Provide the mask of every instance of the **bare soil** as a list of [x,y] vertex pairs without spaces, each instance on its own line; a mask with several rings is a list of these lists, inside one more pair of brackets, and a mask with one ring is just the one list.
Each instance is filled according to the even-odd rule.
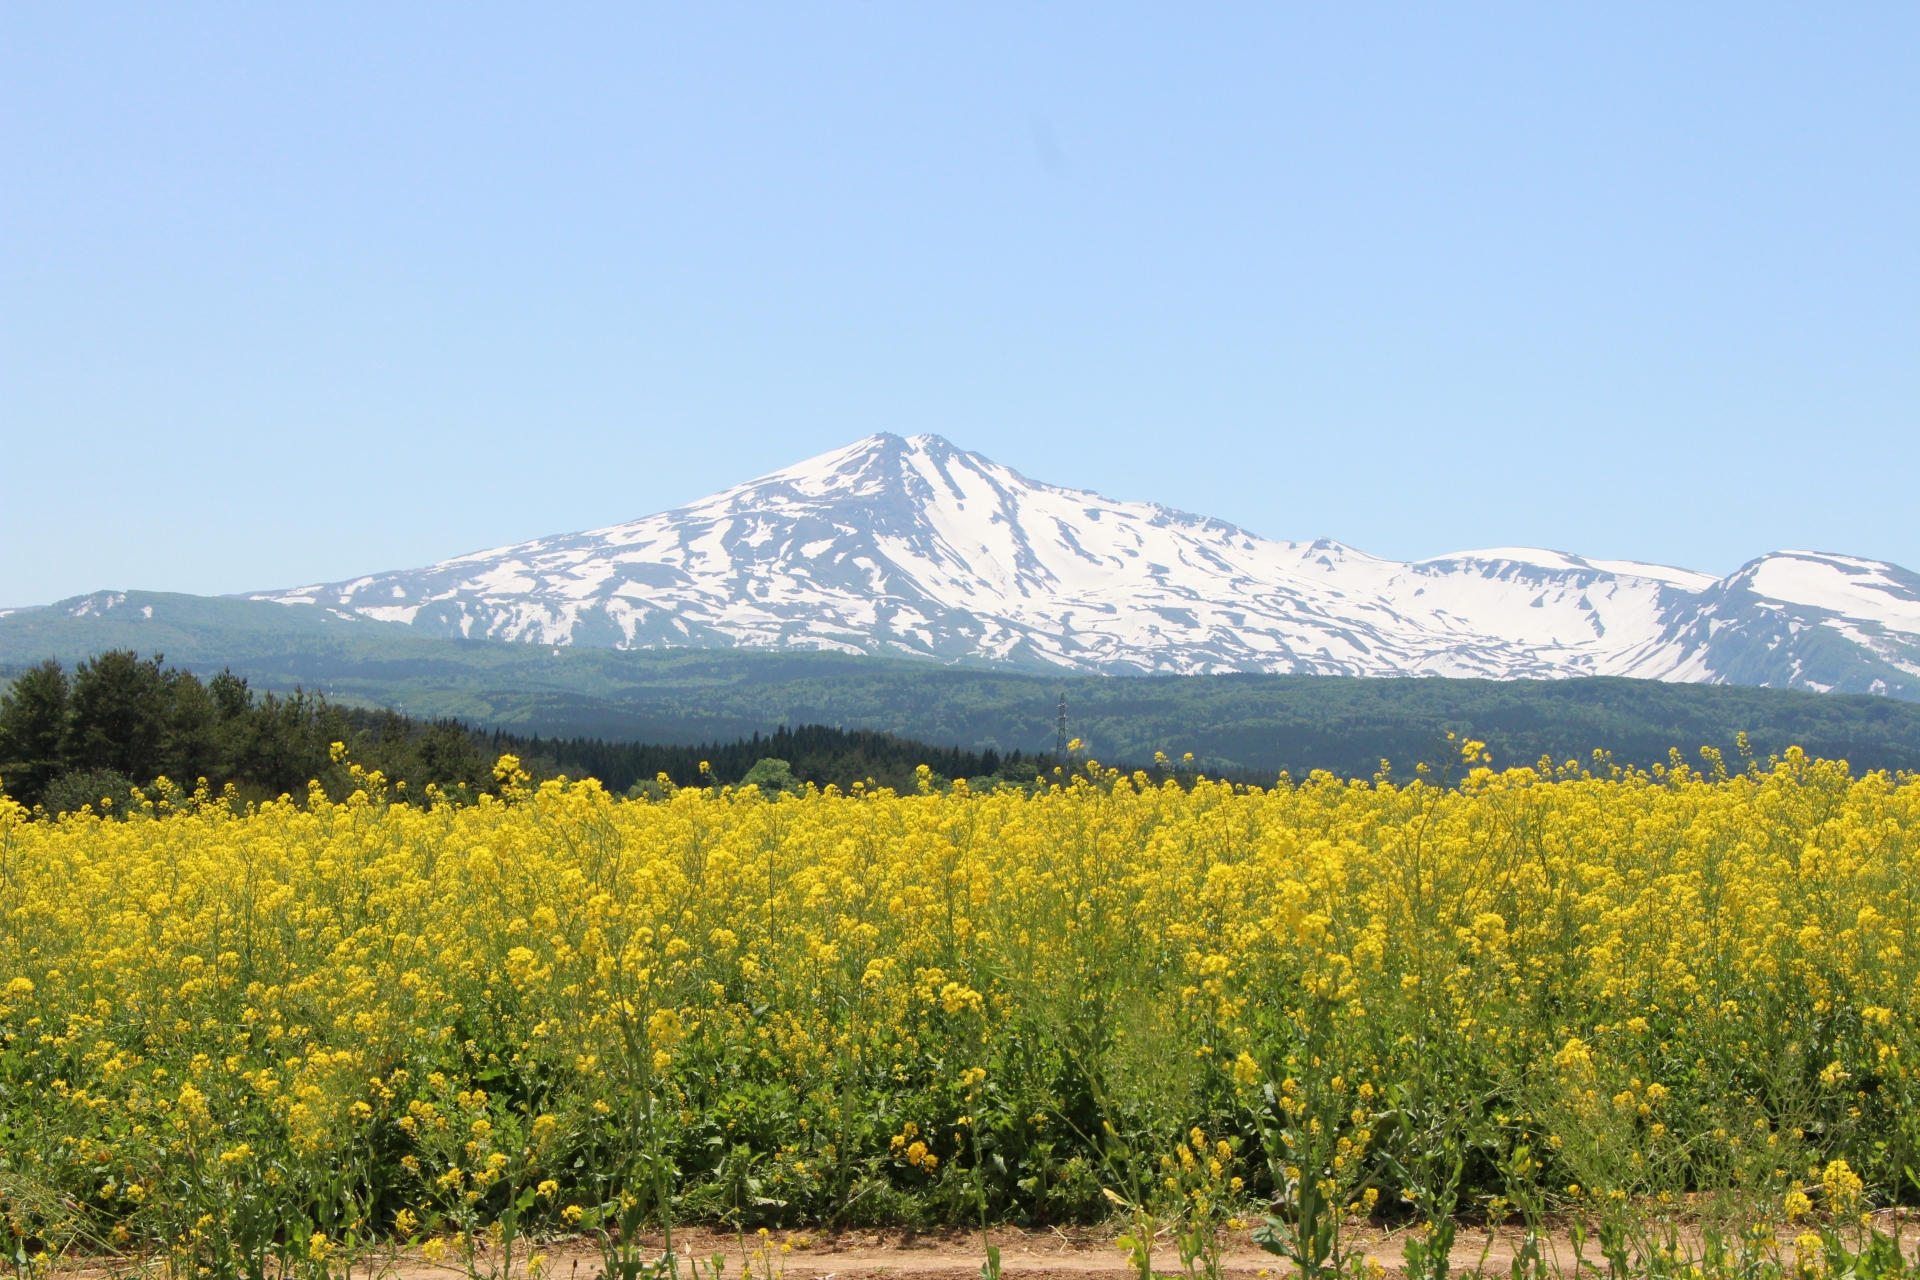
[[[984,1259],[980,1233],[953,1230],[925,1233],[891,1230],[856,1230],[837,1233],[798,1231],[772,1235],[772,1280],[978,1280]],[[988,1237],[1001,1250],[1003,1274],[1026,1280],[1124,1280],[1132,1273],[1116,1241],[1118,1227],[1035,1230],[995,1228]],[[1522,1237],[1518,1227],[1461,1227],[1451,1257],[1452,1267],[1462,1276],[1506,1276]],[[674,1252],[704,1259],[718,1252],[727,1258],[724,1275],[730,1280],[743,1280],[741,1243],[734,1235],[695,1228],[674,1231]],[[1226,1275],[1254,1280],[1264,1275],[1279,1280],[1291,1274],[1292,1267],[1254,1245],[1247,1231],[1231,1236],[1223,1263]],[[543,1245],[550,1280],[597,1280],[601,1273],[600,1257],[585,1239]],[[1354,1248],[1379,1260],[1388,1271],[1398,1274],[1406,1232],[1362,1226],[1348,1231]],[[399,1265],[401,1280],[454,1280],[459,1271],[410,1258]],[[1564,1230],[1549,1236],[1550,1265],[1561,1276],[1574,1274],[1574,1254]],[[1879,1229],[1902,1235],[1908,1253],[1920,1242],[1905,1214],[1882,1214]],[[1164,1238],[1156,1244],[1154,1272],[1161,1275],[1181,1273],[1173,1241]],[[767,1280],[765,1262],[755,1262],[753,1280]],[[645,1243],[657,1252],[664,1242],[657,1235]],[[1600,1261],[1590,1240],[1586,1257]],[[751,1252],[758,1242],[749,1235],[744,1246]]]
[[[756,1259],[751,1276],[743,1275],[743,1242],[730,1233],[688,1227],[674,1231],[674,1251],[686,1259],[725,1255],[724,1280],[978,1280],[984,1259],[980,1233],[954,1230],[920,1233],[896,1230],[796,1231],[769,1236],[771,1265]],[[988,1237],[1001,1250],[1003,1274],[1023,1280],[1124,1280],[1133,1274],[1117,1242],[1118,1226],[1027,1230],[997,1227]],[[1450,1264],[1463,1279],[1506,1276],[1522,1237],[1518,1227],[1462,1227],[1458,1232]],[[588,1238],[543,1243],[543,1274],[551,1280],[600,1280],[602,1259]],[[1232,1234],[1224,1259],[1224,1273],[1240,1280],[1286,1280],[1292,1268],[1254,1245],[1247,1231]],[[355,1280],[458,1280],[464,1273],[454,1266],[430,1263],[415,1253],[393,1259],[386,1268],[364,1262],[355,1268]],[[1349,1225],[1347,1240],[1361,1253],[1378,1259],[1394,1279],[1399,1273],[1406,1231]],[[1878,1229],[1901,1238],[1909,1257],[1920,1240],[1908,1211],[1881,1213]],[[1574,1254],[1564,1230],[1548,1237],[1549,1263],[1558,1275],[1574,1276]],[[74,1278],[125,1276],[142,1268],[98,1262],[60,1269]],[[1171,1239],[1162,1238],[1155,1246],[1155,1274],[1179,1276],[1179,1259]],[[665,1241],[658,1234],[642,1241],[653,1257],[660,1253]],[[525,1277],[525,1253],[517,1248],[513,1277]],[[760,1243],[750,1234],[744,1242],[748,1254]],[[692,1267],[682,1266],[681,1276],[693,1280]],[[1586,1257],[1599,1261],[1590,1241]]]

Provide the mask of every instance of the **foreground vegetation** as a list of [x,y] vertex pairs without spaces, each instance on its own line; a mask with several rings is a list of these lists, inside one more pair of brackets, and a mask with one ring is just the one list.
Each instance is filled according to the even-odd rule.
[[618,801],[594,783],[534,784],[506,757],[493,794],[468,804],[395,805],[384,779],[343,759],[354,794],[247,806],[161,787],[125,822],[86,813],[51,823],[0,799],[0,1241],[26,1265],[26,1244],[147,1254],[180,1275],[335,1274],[410,1239],[478,1274],[543,1233],[589,1232],[614,1266],[634,1266],[641,1223],[818,1224],[1084,1220],[1120,1213],[1145,1271],[1153,1245],[1204,1271],[1229,1220],[1267,1218],[1260,1235],[1307,1275],[1364,1273],[1342,1225],[1358,1215],[1415,1222],[1404,1265],[1436,1277],[1461,1215],[1574,1222],[1598,1265],[1657,1275],[1896,1270],[1858,1215],[1913,1192],[1920,783],[1789,755],[1745,770],[1493,769],[1469,742],[1460,779],[1245,787],[1086,770],[1042,788],[809,791],[660,787],[660,800]]

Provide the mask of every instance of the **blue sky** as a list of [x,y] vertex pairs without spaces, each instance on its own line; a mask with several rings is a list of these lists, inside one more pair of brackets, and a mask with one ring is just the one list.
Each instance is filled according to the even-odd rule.
[[0,10],[0,519],[0,604],[36,603],[107,586],[220,593],[345,577],[653,513],[878,430],[937,432],[1037,478],[1218,515],[1272,537],[1329,537],[1403,558],[1515,543],[1725,571],[1771,549],[1805,546],[1920,564],[1920,8],[1911,5],[967,6],[8,6]]

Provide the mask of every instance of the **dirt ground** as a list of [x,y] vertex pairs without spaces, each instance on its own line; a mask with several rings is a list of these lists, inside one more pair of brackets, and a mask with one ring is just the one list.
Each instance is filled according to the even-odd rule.
[[[772,1280],[977,1280],[984,1257],[979,1234],[953,1231],[930,1233],[861,1230],[834,1234],[800,1231],[774,1234]],[[1025,1280],[1089,1280],[1094,1276],[1121,1280],[1130,1273],[1116,1240],[1117,1228],[1070,1228],[1049,1230],[995,1229],[989,1239],[1002,1250],[1002,1273]],[[1452,1266],[1462,1275],[1506,1275],[1521,1239],[1518,1228],[1461,1228],[1452,1255]],[[704,1259],[716,1253],[726,1255],[725,1280],[743,1280],[741,1244],[732,1235],[691,1228],[674,1234],[675,1253]],[[546,1275],[555,1280],[598,1280],[601,1259],[587,1240],[545,1245]],[[1279,1279],[1292,1269],[1254,1245],[1245,1231],[1232,1238],[1225,1261],[1226,1273],[1252,1280],[1264,1273]],[[1399,1270],[1405,1234],[1361,1227],[1353,1242],[1393,1273]],[[402,1280],[454,1280],[459,1271],[410,1258],[398,1267]],[[1909,1255],[1920,1242],[1920,1233],[1905,1215],[1884,1214],[1879,1229],[1900,1235]],[[1550,1238],[1551,1261],[1559,1274],[1573,1274],[1573,1250],[1564,1232]],[[1162,1240],[1155,1250],[1155,1273],[1179,1275],[1179,1259],[1171,1240]],[[755,1264],[755,1277],[765,1280],[764,1264]],[[656,1252],[663,1243],[657,1236],[648,1242]],[[1591,1241],[1586,1256],[1599,1261]],[[790,1253],[778,1248],[791,1242]]]
[[[691,1227],[674,1231],[674,1253],[703,1260],[697,1277],[689,1264],[679,1269],[683,1280],[709,1280],[705,1260],[717,1253],[727,1258],[721,1280],[978,1280],[984,1256],[978,1232],[946,1231],[923,1233],[893,1230],[797,1231],[772,1234],[771,1266],[756,1260],[751,1276],[743,1275],[741,1242],[732,1234]],[[1025,1280],[1123,1280],[1133,1274],[1116,1242],[1118,1227],[1035,1230],[996,1228],[988,1237],[1001,1250],[1003,1274]],[[1481,1273],[1490,1278],[1506,1276],[1522,1235],[1517,1227],[1460,1228],[1450,1262],[1462,1280]],[[578,1238],[539,1245],[546,1280],[600,1280],[601,1260],[590,1239]],[[459,1280],[464,1274],[458,1267],[428,1262],[417,1254],[358,1263],[352,1280]],[[1244,1230],[1231,1237],[1223,1265],[1227,1275],[1245,1280],[1287,1280],[1292,1267],[1259,1249]],[[1406,1232],[1349,1226],[1347,1241],[1362,1254],[1376,1259],[1397,1280]],[[1898,1238],[1909,1258],[1920,1248],[1920,1214],[1894,1210],[1878,1215],[1877,1229]],[[138,1264],[96,1262],[56,1267],[54,1274],[80,1280],[110,1280],[148,1273]],[[1550,1264],[1557,1275],[1574,1276],[1574,1255],[1564,1230],[1549,1237]],[[1161,1277],[1182,1274],[1173,1241],[1163,1237],[1156,1245],[1153,1270]],[[517,1248],[512,1277],[526,1277],[526,1254]],[[644,1240],[650,1259],[659,1256],[664,1241],[657,1235]],[[1601,1262],[1590,1240],[1586,1257]],[[759,1242],[749,1235],[744,1246],[750,1253]]]

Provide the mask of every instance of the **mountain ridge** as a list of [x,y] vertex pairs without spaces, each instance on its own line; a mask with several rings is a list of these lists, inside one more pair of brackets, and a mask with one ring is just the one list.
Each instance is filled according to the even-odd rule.
[[1029,669],[1118,674],[1272,673],[1543,678],[1596,674],[1920,697],[1920,576],[1892,564],[1832,553],[1786,550],[1757,558],[1725,578],[1664,566],[1508,546],[1404,562],[1379,559],[1331,539],[1271,541],[1221,519],[1039,482],[939,437],[878,434],[652,517],[466,554],[430,566],[245,596],[401,624],[428,635],[606,647],[818,649],[1012,664]]

